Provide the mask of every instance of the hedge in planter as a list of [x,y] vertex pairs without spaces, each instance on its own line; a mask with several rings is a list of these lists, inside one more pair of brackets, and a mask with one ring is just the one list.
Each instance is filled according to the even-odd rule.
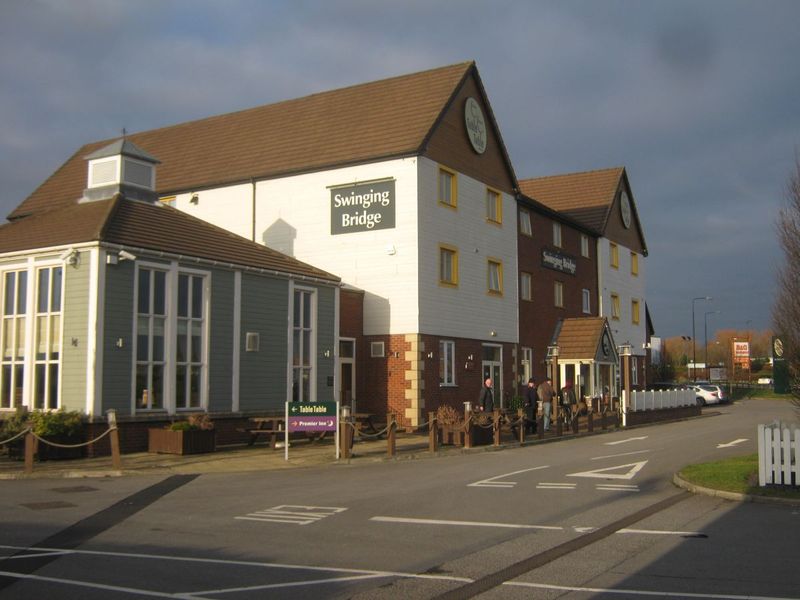
[[[85,446],[74,448],[63,448],[45,443],[48,441],[65,445],[74,445],[85,442],[83,415],[76,411],[67,411],[62,408],[57,411],[42,411],[38,410],[30,412],[18,410],[16,414],[4,422],[0,438],[8,439],[28,428],[37,436],[46,441],[39,441],[36,455],[39,460],[75,459],[83,457],[85,452]],[[8,450],[10,458],[22,458],[24,454],[24,436],[9,444]]]
[[187,421],[180,421],[172,423],[164,428],[152,428],[148,430],[148,451],[152,453],[189,454],[211,452],[215,451],[215,433],[213,424],[207,414],[190,415]]

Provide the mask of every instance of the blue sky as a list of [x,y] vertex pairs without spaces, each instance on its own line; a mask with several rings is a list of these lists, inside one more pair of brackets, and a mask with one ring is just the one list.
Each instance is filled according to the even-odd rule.
[[626,166],[650,253],[646,260],[647,300],[658,336],[690,335],[692,297],[711,295],[715,300],[696,304],[697,328],[702,331],[704,311],[721,310],[708,319],[709,339],[717,328],[769,328],[776,268],[782,259],[774,230],[800,140],[800,34],[800,3],[793,0],[736,1],[561,0],[546,2],[456,0],[385,2],[362,0],[295,1],[195,0],[2,0],[0,10],[0,212],[4,217],[85,142],[157,127],[467,60],[476,61],[518,178]]

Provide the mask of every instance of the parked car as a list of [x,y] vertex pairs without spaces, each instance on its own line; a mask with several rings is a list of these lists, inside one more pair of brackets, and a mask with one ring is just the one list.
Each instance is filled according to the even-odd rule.
[[721,402],[722,400],[721,396],[722,392],[718,385],[707,384],[695,384],[689,387],[695,391],[697,402],[702,406],[709,404],[716,404]]
[[688,388],[685,384],[674,382],[656,382],[649,385],[647,389],[656,391],[661,390],[669,390],[678,389],[682,390]]

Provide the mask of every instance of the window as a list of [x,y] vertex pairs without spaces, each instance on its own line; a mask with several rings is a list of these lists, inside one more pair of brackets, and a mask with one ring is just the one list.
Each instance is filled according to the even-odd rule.
[[294,289],[293,317],[292,402],[310,402],[315,401],[315,394],[311,385],[314,380],[313,375],[313,354],[314,346],[313,325],[315,309],[314,304],[314,291],[305,289]]
[[638,262],[638,255],[634,252],[630,252],[631,266],[631,274],[634,276],[638,276],[639,271]]
[[0,370],[0,408],[14,408],[22,406],[25,372],[26,344],[27,290],[28,271],[17,271],[5,272],[3,279],[3,316],[1,325],[2,345],[2,366]]
[[204,312],[204,277],[182,273],[178,277],[178,293],[176,347],[176,373],[175,377],[176,387],[176,408],[199,408],[201,404],[202,392]]
[[137,303],[136,326],[137,331],[135,393],[137,408],[141,410],[164,409],[166,353],[165,342],[167,319],[166,287],[167,271],[141,268],[138,272],[137,287]]
[[172,195],[173,196],[167,196],[161,197],[160,196],[159,201],[167,205],[171,206],[175,206],[176,202],[176,196]]
[[62,266],[40,268],[37,272],[36,307],[34,342],[35,343],[33,405],[33,409],[56,409],[59,405],[58,385],[61,343],[61,322]]
[[488,188],[486,189],[486,217],[488,221],[498,224],[502,223],[502,202],[501,195],[498,191]]
[[532,229],[530,212],[525,209],[520,209],[519,214],[519,223],[520,233],[527,236],[532,236]]
[[611,315],[612,319],[620,320],[620,300],[619,296],[615,293],[611,293]]
[[590,299],[591,297],[589,289],[582,289],[582,312],[588,314],[592,313],[591,312]]
[[385,356],[385,346],[383,341],[376,342],[370,342],[370,358],[381,358]]
[[454,286],[458,286],[458,250],[449,246],[440,246],[439,249],[440,256],[439,261],[439,283],[445,285]]
[[618,247],[616,243],[610,242],[610,267],[617,269],[619,266],[619,254]]
[[553,245],[557,247],[562,247],[562,237],[561,224],[554,221],[553,226]]
[[532,300],[532,274],[523,272],[520,275],[520,299],[529,301]]
[[501,295],[503,291],[502,263],[498,261],[490,259],[487,264],[487,269],[488,289],[489,293]]
[[638,385],[638,357],[635,356],[631,356],[631,385]]
[[205,394],[207,359],[207,276],[203,274],[147,267],[139,267],[137,273],[135,297],[136,301],[135,327],[136,332],[135,385],[135,405],[137,410],[163,410],[202,409],[205,405]]
[[441,386],[455,386],[455,341],[440,340],[439,345],[439,380]]
[[442,167],[439,168],[438,188],[438,202],[454,209],[457,205],[457,178],[455,172],[449,170]]
[[633,324],[638,325],[640,321],[640,304],[639,300],[633,299],[631,302],[631,318]]
[[524,346],[521,350],[521,382],[525,385],[533,375],[532,370],[533,359],[532,354],[532,349]]
[[554,284],[554,303],[555,307],[564,308],[563,283],[557,280]]
[[589,249],[589,238],[586,234],[581,234],[581,255],[588,258],[590,256]]

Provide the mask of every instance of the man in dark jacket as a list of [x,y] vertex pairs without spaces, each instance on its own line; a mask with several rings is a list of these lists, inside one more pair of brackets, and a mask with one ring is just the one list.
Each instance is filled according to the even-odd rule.
[[493,398],[492,378],[486,378],[479,397],[478,404],[483,411],[492,412],[494,407]]
[[530,378],[524,394],[524,405],[527,419],[526,430],[527,433],[536,433],[537,427],[536,419],[537,415],[537,407],[538,399],[535,379]]

